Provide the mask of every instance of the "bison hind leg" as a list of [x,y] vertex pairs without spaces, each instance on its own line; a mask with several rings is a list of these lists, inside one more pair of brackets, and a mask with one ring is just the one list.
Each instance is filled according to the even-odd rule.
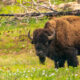
[[67,60],[68,66],[70,66],[77,67],[78,65],[78,61],[77,56],[73,57],[75,56],[72,57]]
[[69,47],[65,49],[66,59],[69,67],[70,66],[77,67],[78,66],[78,62],[77,55],[78,51],[73,47]]
[[59,67],[64,67],[65,59],[60,59],[58,63]]

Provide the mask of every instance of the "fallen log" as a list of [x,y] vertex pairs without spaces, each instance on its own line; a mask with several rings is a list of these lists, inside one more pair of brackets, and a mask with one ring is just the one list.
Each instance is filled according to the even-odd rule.
[[61,12],[57,11],[44,13],[37,13],[35,12],[31,13],[27,13],[23,14],[25,13],[21,14],[23,13],[19,14],[0,14],[0,16],[11,16],[22,17],[27,16],[25,17],[29,16],[34,17],[43,15],[44,16],[51,16],[49,17],[53,16],[57,16],[68,15],[74,15],[79,16],[80,14],[80,10],[76,10],[72,11],[67,11],[63,12],[65,11],[59,11]]

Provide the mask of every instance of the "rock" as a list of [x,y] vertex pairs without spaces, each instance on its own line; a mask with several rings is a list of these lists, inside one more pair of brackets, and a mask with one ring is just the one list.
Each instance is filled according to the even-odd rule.
[[58,6],[59,9],[66,10],[76,10],[80,9],[80,4],[79,4],[76,2],[71,2],[67,3],[63,3]]

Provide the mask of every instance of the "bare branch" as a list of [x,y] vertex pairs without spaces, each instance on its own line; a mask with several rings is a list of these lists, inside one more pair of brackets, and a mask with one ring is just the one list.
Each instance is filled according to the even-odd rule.
[[33,0],[32,1],[32,2],[35,6],[36,5],[38,4]]
[[[58,12],[52,8],[51,9],[52,4],[51,4],[50,0],[49,1],[49,8],[48,6],[44,4],[45,5],[41,5],[37,3],[33,0],[32,1],[33,5],[36,6],[37,6],[37,10],[39,6],[41,8],[45,8],[55,12]],[[40,10],[38,10],[38,11],[39,11]]]
[[22,4],[21,0],[20,1],[20,6],[24,8],[26,11],[27,12],[28,12],[27,9],[28,8],[23,5]]

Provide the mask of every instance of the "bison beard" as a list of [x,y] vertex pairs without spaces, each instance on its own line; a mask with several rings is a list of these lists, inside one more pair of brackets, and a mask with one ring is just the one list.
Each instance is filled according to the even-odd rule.
[[[39,56],[39,59],[42,64],[44,64],[46,57],[51,58],[49,59],[54,60],[55,66],[56,68],[63,67],[64,67],[64,64],[67,59],[68,66],[70,66],[77,67],[78,63],[77,55],[80,54],[79,52],[80,50],[80,24],[79,26],[80,22],[80,17],[74,16],[66,16],[64,17],[58,18],[54,18],[46,23],[44,28],[42,29],[36,29],[33,33],[32,44],[34,44],[37,56]],[[30,35],[29,36],[30,38]]]

